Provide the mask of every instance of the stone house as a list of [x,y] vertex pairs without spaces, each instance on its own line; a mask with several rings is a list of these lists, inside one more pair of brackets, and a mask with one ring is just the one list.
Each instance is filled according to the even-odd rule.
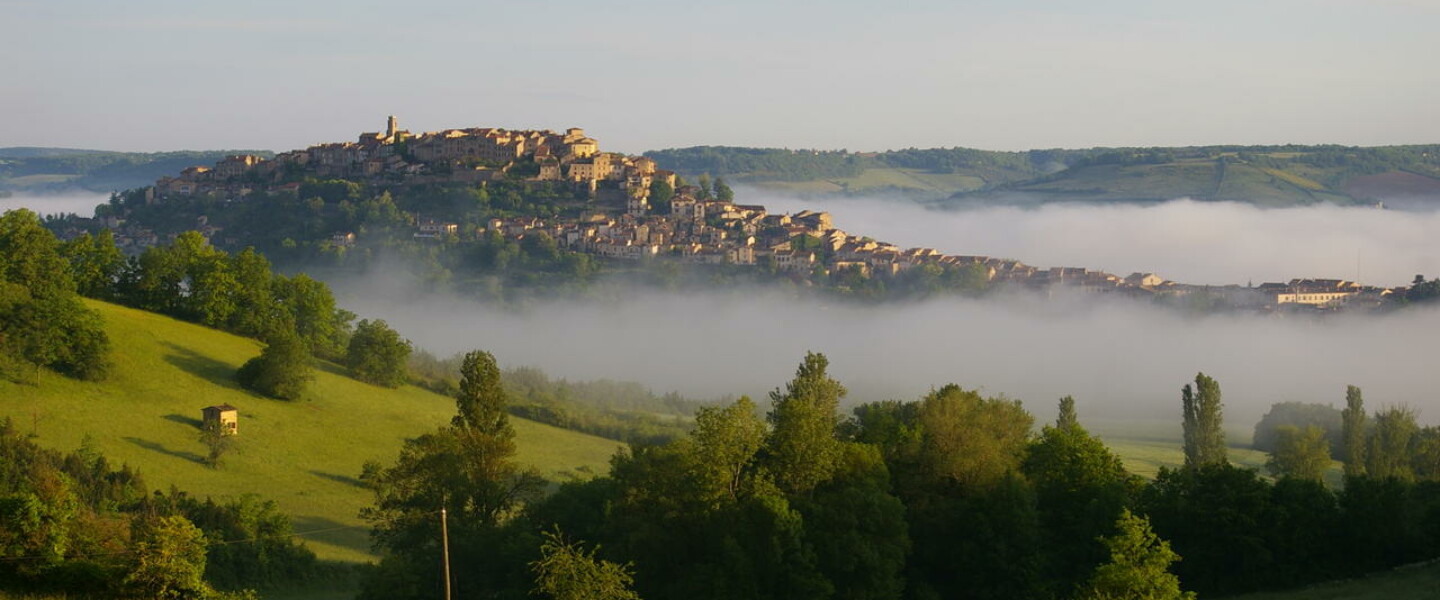
[[218,428],[224,435],[233,435],[238,434],[238,409],[228,404],[208,406],[202,409],[202,425],[206,428]]

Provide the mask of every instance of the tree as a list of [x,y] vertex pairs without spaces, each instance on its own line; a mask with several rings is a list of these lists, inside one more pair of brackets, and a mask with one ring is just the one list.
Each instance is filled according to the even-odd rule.
[[1018,402],[1003,398],[982,398],[977,391],[965,390],[954,384],[948,384],[924,398],[919,409],[919,422],[922,435],[920,458],[921,468],[931,480],[983,488],[999,483],[1013,472],[1018,471],[1024,458],[1033,418]]
[[1414,473],[1412,467],[1412,443],[1419,431],[1414,410],[1404,406],[1396,406],[1377,413],[1375,419],[1374,430],[1369,438],[1366,469],[1370,476],[1377,478],[1396,478],[1406,481],[1414,480]]
[[733,202],[734,198],[734,192],[726,183],[722,178],[717,176],[714,180],[713,185],[714,195],[716,199],[726,202]]
[[292,278],[276,275],[271,286],[275,300],[286,314],[288,322],[293,325],[293,329],[317,356],[331,358],[343,356],[344,343],[353,314],[337,308],[333,295],[326,285],[303,274],[298,274]]
[[699,176],[697,180],[697,187],[698,189],[696,199],[701,200],[708,200],[712,198],[712,192],[711,179],[708,173],[704,173]]
[[365,382],[391,388],[398,387],[407,380],[407,360],[412,350],[411,342],[404,339],[383,320],[360,320],[347,346],[346,363],[355,378]]
[[669,182],[657,177],[652,181],[648,200],[653,211],[657,214],[665,215],[670,213],[671,202],[675,194],[675,189]]
[[1111,532],[1134,487],[1140,485],[1125,469],[1120,458],[1078,424],[1073,399],[1068,396],[1060,400],[1060,415],[1055,426],[1044,426],[1039,437],[1030,444],[1021,470],[1035,488],[1048,575],[1056,584],[1056,590],[1074,589],[1108,556],[1099,537]]
[[889,474],[878,448],[868,444],[844,443],[839,468],[831,479],[819,485],[810,497],[797,499],[795,505],[803,517],[806,539],[814,548],[817,569],[834,585],[836,600],[892,600],[900,598],[905,586],[903,573],[911,545],[904,504],[892,494]]
[[509,439],[514,435],[509,423],[505,408],[508,403],[508,397],[501,381],[500,374],[495,358],[491,353],[477,350],[466,354],[462,360],[459,391],[456,396],[457,414],[452,420],[453,426]]
[[282,399],[293,400],[301,397],[313,375],[312,358],[304,342],[292,332],[282,332],[273,336],[259,356],[248,361],[237,371],[236,377],[241,386],[266,396]]
[[80,379],[100,379],[108,372],[110,343],[98,314],[86,308],[77,295],[70,265],[60,253],[58,243],[33,212],[21,209],[4,212],[0,217],[0,343],[0,350],[9,371],[24,368],[15,363],[20,361],[51,368],[63,374]]
[[1424,481],[1440,481],[1440,427],[1431,426],[1420,429],[1414,443],[1412,466],[1417,479]]
[[1156,535],[1145,517],[1135,515],[1127,509],[1123,511],[1116,525],[1117,533],[1101,539],[1110,554],[1110,562],[1097,568],[1090,580],[1082,589],[1078,597],[1085,600],[1116,600],[1123,599],[1146,600],[1189,600],[1195,598],[1195,594],[1181,591],[1179,578],[1168,571],[1170,566],[1181,559],[1167,542]]
[[1080,426],[1075,408],[1075,403],[1073,397],[1067,395],[1059,400],[1058,415],[1056,425],[1056,429],[1072,429]]
[[1328,441],[1325,436],[1325,431],[1319,427],[1310,425],[1302,429],[1292,425],[1283,425],[1276,429],[1275,447],[1266,463],[1266,467],[1275,477],[1286,477],[1317,481],[1323,481],[1325,471],[1329,468],[1331,461]]
[[1183,427],[1185,462],[1187,468],[1210,464],[1223,464],[1227,462],[1222,424],[1223,420],[1221,394],[1218,382],[1202,373],[1197,373],[1194,388],[1187,384],[1182,390]]
[[218,468],[222,458],[231,448],[233,444],[233,437],[224,430],[217,421],[203,425],[200,440],[208,449],[207,455],[204,461],[206,465],[212,468]]
[[773,428],[766,442],[770,470],[780,488],[790,493],[803,494],[830,477],[840,456],[840,443],[835,436],[839,400],[846,394],[846,390],[839,382],[827,376],[828,360],[823,354],[809,352],[797,369],[795,377],[783,391],[777,389],[771,392],[772,408],[767,417]]
[[1349,384],[1346,393],[1346,407],[1342,412],[1342,433],[1345,465],[1344,472],[1347,477],[1360,476],[1366,474],[1366,413],[1361,389]]
[[598,546],[587,551],[577,542],[568,542],[558,528],[553,531],[544,533],[545,540],[540,549],[541,558],[529,564],[536,576],[535,585],[532,594],[559,600],[639,600],[639,595],[632,590],[633,580],[632,565],[616,563],[596,558],[595,553],[599,550]]
[[[439,509],[447,509],[455,564],[479,564],[498,580],[509,570],[493,560],[504,542],[514,536],[502,528],[524,503],[539,496],[545,483],[533,469],[523,469],[514,462],[514,432],[506,419],[504,393],[492,355],[476,350],[465,355],[456,413],[451,425],[406,441],[394,465],[384,469],[370,481],[377,497],[374,505],[363,510],[361,515],[375,526],[371,533],[377,547],[388,552],[361,596],[367,598],[428,598],[432,589],[418,573],[435,573],[434,565],[439,564]],[[486,581],[484,576],[475,574],[475,581]]]
[[183,516],[173,515],[159,518],[152,522],[141,522],[134,536],[136,540],[132,563],[122,583],[127,592],[134,598],[187,600],[208,598],[214,593],[203,578],[206,564],[206,541],[204,533]]
[[231,256],[229,262],[229,271],[233,276],[236,283],[233,300],[235,307],[227,326],[230,330],[245,336],[262,338],[274,330],[293,327],[293,322],[280,318],[280,310],[271,291],[274,278],[269,261],[252,248],[248,248]]
[[1274,403],[1268,411],[1255,426],[1251,446],[1258,451],[1274,452],[1276,443],[1276,431],[1280,426],[1289,425],[1302,429],[1313,424],[1321,429],[1330,445],[1332,454],[1343,456],[1344,448],[1342,429],[1343,425],[1342,411],[1330,405],[1324,404],[1293,402]]
[[766,433],[765,422],[755,414],[756,407],[747,395],[726,407],[702,407],[696,414],[694,427],[690,435],[695,447],[696,466],[704,472],[704,479],[717,496],[721,496],[732,502],[740,498],[745,476],[750,469],[757,453],[764,444]]
[[108,300],[114,296],[116,284],[125,264],[125,258],[116,245],[110,229],[104,229],[94,236],[86,233],[62,246],[62,252],[69,261],[74,274],[78,292],[84,296]]
[[1269,547],[1276,524],[1270,485],[1254,470],[1236,467],[1226,462],[1176,469],[1162,468],[1154,480],[1141,492],[1138,511],[1147,516],[1157,533],[1169,541],[1186,560],[1175,569],[1187,585],[1203,596],[1236,594],[1273,584],[1276,578],[1276,556]]

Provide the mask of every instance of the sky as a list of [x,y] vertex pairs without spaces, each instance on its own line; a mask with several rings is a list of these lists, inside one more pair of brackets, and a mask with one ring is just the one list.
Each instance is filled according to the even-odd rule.
[[1440,3],[1433,0],[1218,0],[1206,3],[1129,0],[814,2],[739,0],[723,3],[423,0],[184,2],[169,0],[0,0],[0,106],[10,118],[0,133],[0,146],[52,146],[134,151],[229,148],[288,150],[380,130],[391,113],[413,132],[476,126],[559,129],[582,126],[608,150],[628,152],[703,144],[856,150],[961,146],[995,150],[1092,146],[1305,143],[1377,145],[1440,142],[1440,70],[1432,65],[1440,50]]

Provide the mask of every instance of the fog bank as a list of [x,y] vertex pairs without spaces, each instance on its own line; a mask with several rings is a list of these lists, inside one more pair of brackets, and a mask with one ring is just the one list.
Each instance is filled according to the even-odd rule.
[[503,366],[536,365],[560,377],[624,379],[700,397],[749,394],[764,404],[766,392],[788,381],[807,349],[828,355],[834,376],[850,388],[849,403],[886,399],[913,399],[946,382],[1018,398],[1042,420],[1049,420],[1057,397],[1072,393],[1088,417],[1178,417],[1179,389],[1201,370],[1221,381],[1228,422],[1250,425],[1274,402],[1298,401],[1342,404],[1346,384],[1362,386],[1371,407],[1405,402],[1421,410],[1421,421],[1433,422],[1440,414],[1432,347],[1440,311],[1417,309],[1383,317],[1350,315],[1324,319],[1228,315],[1196,317],[1129,301],[1062,300],[1049,302],[1023,297],[982,300],[953,299],[867,308],[805,301],[770,293],[714,295],[640,294],[630,301],[607,303],[539,303],[521,314],[454,298],[389,298],[375,289],[342,287],[341,304],[365,317],[383,318],[420,346],[442,355],[474,349],[491,350]]
[[19,208],[27,208],[43,216],[52,214],[73,213],[86,218],[93,217],[96,206],[109,203],[109,195],[84,192],[69,194],[41,195],[18,194],[10,197],[0,197],[0,213]]
[[798,199],[748,189],[738,194],[747,203],[764,204],[773,214],[808,209],[830,211],[836,227],[904,247],[931,247],[948,254],[981,255],[1015,259],[1037,267],[1064,266],[1094,268],[1124,276],[1134,272],[1152,272],[1172,280],[1197,284],[1242,284],[1305,278],[1337,278],[1384,286],[1407,285],[1417,273],[1432,278],[1440,274],[1440,212],[1412,212],[1328,206],[1264,209],[1244,204],[1180,200],[1154,205],[1049,204],[1039,208],[998,207],[940,211],[899,199]]

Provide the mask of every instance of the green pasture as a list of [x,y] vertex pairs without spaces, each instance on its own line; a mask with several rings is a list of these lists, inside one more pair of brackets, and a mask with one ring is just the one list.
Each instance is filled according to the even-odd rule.
[[[98,383],[80,382],[41,372],[34,387],[0,381],[0,418],[10,416],[21,430],[33,434],[40,444],[65,451],[78,448],[87,434],[111,461],[138,467],[150,488],[165,490],[173,485],[191,494],[216,497],[255,493],[274,501],[293,518],[295,530],[322,559],[357,562],[371,560],[367,527],[357,513],[372,501],[372,493],[356,479],[365,460],[394,461],[403,440],[447,424],[454,411],[453,400],[410,385],[393,391],[352,380],[337,366],[322,362],[307,400],[291,402],[266,399],[239,388],[231,378],[238,367],[261,350],[257,342],[154,314],[98,302],[87,302],[104,316],[113,343],[115,367],[109,380]],[[606,471],[608,459],[620,445],[616,442],[515,418],[519,459],[554,481]],[[227,403],[240,409],[239,433],[234,449],[215,470],[201,463],[205,450],[199,439],[201,408]]]

